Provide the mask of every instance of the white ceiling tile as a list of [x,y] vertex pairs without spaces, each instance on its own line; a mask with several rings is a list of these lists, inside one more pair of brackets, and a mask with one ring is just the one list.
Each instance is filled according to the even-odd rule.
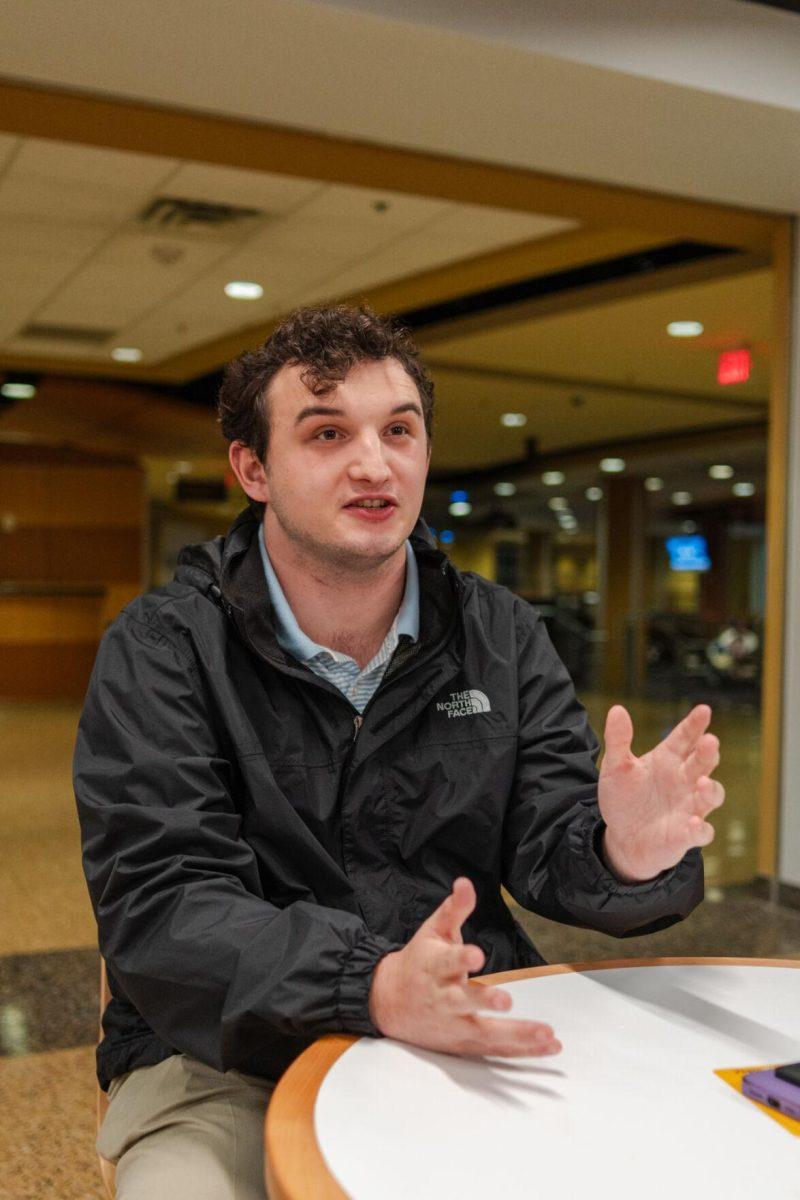
[[[37,316],[40,321],[63,324],[104,326],[121,329],[176,291],[188,287],[194,279],[227,252],[227,246],[214,241],[187,240],[180,242],[138,234],[121,234],[114,238],[65,286]],[[180,257],[171,263],[158,256],[158,251],[167,247]]]
[[38,217],[54,224],[111,225],[134,215],[155,190],[168,180],[177,165],[174,161],[158,157],[61,143],[44,139],[28,139],[22,146],[0,186],[0,217]]
[[313,201],[305,205],[301,215],[320,220],[338,220],[357,221],[363,225],[397,230],[415,227],[448,213],[455,205],[448,201],[413,195],[340,185],[330,185],[318,194]]
[[577,223],[566,220],[473,205],[454,205],[450,212],[427,227],[426,232],[454,242],[468,242],[487,249],[500,245],[531,240],[575,228]]
[[175,197],[259,208],[267,212],[284,213],[309,200],[324,186],[317,181],[261,172],[191,163],[183,165],[169,182],[169,194]]

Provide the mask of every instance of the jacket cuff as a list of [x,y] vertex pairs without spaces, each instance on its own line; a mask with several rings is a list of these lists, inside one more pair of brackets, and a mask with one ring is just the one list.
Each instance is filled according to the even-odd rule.
[[339,978],[336,997],[336,1013],[337,1023],[342,1032],[378,1037],[383,1036],[369,1017],[369,997],[373,974],[378,963],[386,954],[403,949],[403,943],[394,943],[367,933],[355,946],[344,966]]
[[650,880],[632,884],[622,883],[599,857],[598,845],[605,823],[595,815],[588,815],[586,820],[570,830],[564,850],[575,863],[570,885],[559,887],[556,892],[559,901],[580,923],[618,937],[630,936],[663,928],[688,915],[703,898],[703,874],[702,859],[698,850],[690,850],[679,863]]

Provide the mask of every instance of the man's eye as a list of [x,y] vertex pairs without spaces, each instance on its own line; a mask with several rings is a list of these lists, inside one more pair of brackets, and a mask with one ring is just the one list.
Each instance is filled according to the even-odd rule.
[[393,434],[404,434],[408,432],[408,427],[403,424],[397,424],[390,427],[390,432]]
[[338,431],[331,428],[327,428],[319,431],[315,436],[317,439],[331,441],[336,440],[338,436]]

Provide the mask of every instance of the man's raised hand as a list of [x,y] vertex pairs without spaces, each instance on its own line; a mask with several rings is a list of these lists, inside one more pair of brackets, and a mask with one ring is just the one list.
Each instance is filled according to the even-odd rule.
[[455,880],[452,891],[401,951],[392,952],[381,959],[374,972],[369,1001],[371,1020],[384,1035],[428,1049],[459,1055],[489,1055],[512,1057],[555,1054],[562,1048],[548,1025],[533,1021],[498,1019],[482,1015],[483,1011],[508,1012],[512,1003],[510,994],[495,987],[468,986],[468,973],[480,970],[486,958],[478,945],[464,945],[460,927],[476,907],[475,889],[469,879],[462,877]]
[[633,725],[627,710],[618,704],[609,710],[605,732],[605,752],[600,771],[598,798],[600,811],[606,826],[602,850],[611,868],[622,880],[630,882],[647,880],[678,863],[689,849],[710,844],[715,832],[705,818],[724,802],[724,788],[710,776],[719,763],[719,741],[707,731],[712,712],[707,705],[697,705],[657,747],[638,759],[631,751]]

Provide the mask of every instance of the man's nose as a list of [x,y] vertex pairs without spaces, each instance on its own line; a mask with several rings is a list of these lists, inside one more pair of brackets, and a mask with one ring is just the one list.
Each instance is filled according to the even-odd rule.
[[349,467],[349,473],[352,478],[357,479],[367,480],[373,483],[385,481],[390,476],[390,470],[387,462],[383,444],[379,436],[365,436],[354,443],[354,452]]

